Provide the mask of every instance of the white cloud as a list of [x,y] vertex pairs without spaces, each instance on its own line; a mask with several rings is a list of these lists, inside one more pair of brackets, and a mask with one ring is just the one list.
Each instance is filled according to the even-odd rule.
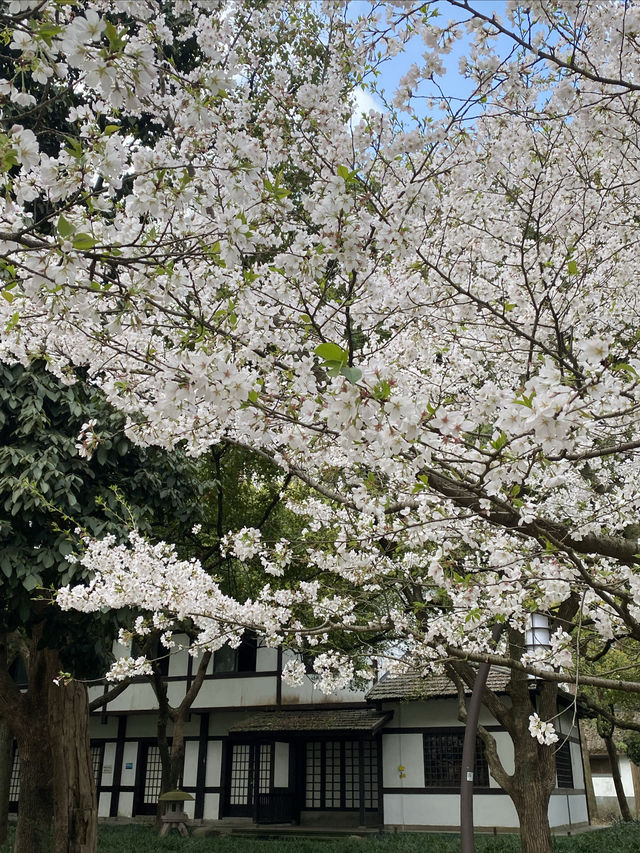
[[372,110],[379,113],[383,113],[384,109],[375,99],[371,93],[359,87],[353,91],[354,101],[354,107],[351,119],[351,125],[357,125],[361,120],[363,113],[367,114]]

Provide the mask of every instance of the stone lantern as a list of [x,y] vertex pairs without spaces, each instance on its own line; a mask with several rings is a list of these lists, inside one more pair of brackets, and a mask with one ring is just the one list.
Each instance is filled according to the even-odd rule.
[[178,790],[174,790],[163,793],[159,797],[159,802],[163,804],[161,819],[161,824],[160,837],[166,836],[171,828],[175,828],[181,836],[188,837],[187,821],[188,817],[184,809],[184,801],[195,800],[192,795],[184,791]]

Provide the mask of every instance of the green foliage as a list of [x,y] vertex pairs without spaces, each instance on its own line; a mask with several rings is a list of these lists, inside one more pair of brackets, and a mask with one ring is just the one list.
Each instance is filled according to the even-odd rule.
[[[627,639],[621,640],[607,650],[603,645],[602,639],[595,633],[591,633],[586,626],[582,636],[583,656],[580,670],[585,674],[607,677],[622,675],[627,681],[640,681],[640,665],[638,661],[638,650],[636,641]],[[618,720],[614,732],[615,742],[628,739],[628,733],[622,734],[625,720],[634,721],[638,705],[637,695],[628,692],[581,685],[580,693],[599,705],[614,713]],[[603,728],[603,721],[599,721],[599,728]],[[595,661],[588,660],[591,657],[598,657]],[[602,651],[607,651],[602,656],[598,655]]]
[[[176,520],[154,529],[157,536],[176,543],[182,557],[197,557],[206,569],[217,577],[228,594],[240,597],[252,595],[263,586],[265,576],[260,561],[240,561],[221,551],[221,540],[226,534],[248,527],[258,528],[267,542],[272,543],[304,526],[304,520],[287,509],[282,498],[292,488],[280,469],[268,460],[231,445],[213,447],[198,463],[198,481],[200,497],[189,527]],[[201,524],[201,530],[196,535],[190,531],[194,520]],[[293,574],[289,580],[292,584],[295,580]]]
[[[122,539],[133,524],[147,531],[156,520],[170,514],[183,521],[189,518],[194,497],[191,482],[187,494],[181,491],[184,472],[190,470],[184,460],[154,451],[140,451],[123,434],[123,419],[82,381],[66,386],[39,364],[28,370],[20,365],[0,365],[0,626],[9,631],[20,629],[28,634],[35,623],[45,623],[43,645],[61,650],[65,667],[81,678],[105,671],[110,651],[110,638],[116,613],[98,619],[75,613],[63,614],[47,602],[45,593],[73,581],[84,580],[84,572],[70,558],[79,545],[78,529],[98,538],[110,532]],[[101,440],[91,460],[80,455],[76,447],[81,426],[92,418]]]
[[635,732],[631,732],[626,735],[625,740],[626,753],[629,758],[635,765],[640,766],[640,733]]

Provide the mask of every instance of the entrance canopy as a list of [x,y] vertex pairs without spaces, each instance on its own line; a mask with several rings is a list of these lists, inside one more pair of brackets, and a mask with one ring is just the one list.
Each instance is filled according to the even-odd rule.
[[230,734],[289,734],[318,734],[323,732],[351,734],[358,733],[374,736],[392,717],[392,712],[382,713],[367,708],[361,709],[313,710],[277,710],[258,713],[229,728]]

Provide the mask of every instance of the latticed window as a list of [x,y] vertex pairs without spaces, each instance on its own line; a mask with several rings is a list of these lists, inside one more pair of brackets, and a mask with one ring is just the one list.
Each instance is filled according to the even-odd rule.
[[378,783],[377,744],[373,741],[323,741],[321,742],[308,742],[306,746],[306,766],[305,807],[309,809],[339,809],[352,810],[361,808],[361,770],[364,796],[364,807],[368,810],[378,809]]
[[306,746],[306,787],[305,804],[307,808],[321,808],[322,804],[321,790],[322,778],[322,744],[318,742],[309,742]]
[[565,740],[560,746],[555,753],[556,761],[557,787],[562,788],[574,788],[573,772],[571,758],[571,746],[569,741]]
[[250,752],[251,748],[249,744],[237,744],[233,745],[232,758],[230,800],[230,805],[247,805],[249,796],[250,758]]
[[376,742],[372,741],[362,741],[361,745],[363,752],[364,795],[364,801],[365,809],[376,809],[378,805],[378,755]]
[[324,744],[325,750],[324,768],[325,780],[324,791],[326,808],[340,808],[341,802],[341,783],[342,767],[340,742],[328,742]]
[[102,774],[104,751],[104,744],[91,744],[91,760],[96,788],[100,785]]
[[13,804],[18,802],[20,785],[20,761],[17,749],[14,751],[12,768],[9,786],[9,802]]
[[159,746],[149,745],[147,748],[143,802],[146,804],[156,804],[161,791],[162,769]]
[[271,790],[271,774],[273,763],[273,744],[260,744],[259,749],[258,784],[258,793],[269,793]]
[[[424,733],[424,742],[425,787],[459,788],[461,774],[464,731],[453,730]],[[483,742],[477,737],[474,771],[474,785],[484,787],[489,787],[489,774]]]
[[345,798],[344,805],[346,809],[358,807],[360,799],[359,794],[359,751],[357,742],[348,742],[344,744],[344,792]]

